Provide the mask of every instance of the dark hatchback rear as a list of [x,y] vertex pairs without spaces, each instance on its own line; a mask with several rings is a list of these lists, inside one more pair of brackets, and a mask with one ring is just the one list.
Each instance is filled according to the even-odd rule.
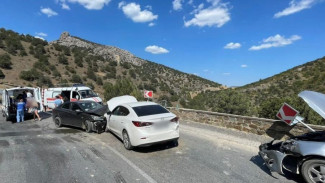
[[84,129],[86,132],[90,132],[94,131],[98,133],[104,132],[106,128],[106,120],[104,115],[108,110],[107,105],[102,105],[93,101],[77,101],[73,102],[66,102],[62,104],[53,110],[53,120],[56,126],[59,127],[63,125],[72,126]]

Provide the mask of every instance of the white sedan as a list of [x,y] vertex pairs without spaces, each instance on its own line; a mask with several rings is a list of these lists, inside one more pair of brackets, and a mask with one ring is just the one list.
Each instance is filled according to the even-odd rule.
[[107,102],[109,108],[111,112],[106,114],[107,124],[107,129],[116,135],[123,140],[124,147],[129,150],[136,146],[147,146],[156,143],[169,141],[177,144],[179,136],[179,124],[178,117],[160,105],[153,102],[138,102],[134,97],[130,96],[122,96],[113,98]]

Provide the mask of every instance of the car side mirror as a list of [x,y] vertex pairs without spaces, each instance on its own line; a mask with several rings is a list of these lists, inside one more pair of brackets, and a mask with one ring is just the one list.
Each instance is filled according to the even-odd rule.
[[109,111],[108,110],[107,115],[111,115],[112,113],[113,112]]

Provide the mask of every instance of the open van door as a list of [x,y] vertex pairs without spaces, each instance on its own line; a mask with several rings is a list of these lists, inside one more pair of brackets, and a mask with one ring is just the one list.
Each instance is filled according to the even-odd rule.
[[8,91],[9,90],[3,90],[2,99],[3,111],[2,111],[4,116],[6,119],[6,121],[8,121],[10,116],[9,112],[10,108],[9,110],[10,106],[10,97]]
[[38,110],[39,111],[43,111],[43,105],[42,100],[41,89],[39,88],[35,88],[34,91],[34,99],[40,104]]

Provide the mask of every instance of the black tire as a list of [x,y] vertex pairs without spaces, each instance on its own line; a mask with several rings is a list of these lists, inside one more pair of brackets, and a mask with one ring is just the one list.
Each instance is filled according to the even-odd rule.
[[123,143],[124,147],[128,150],[132,150],[133,149],[133,145],[132,147],[129,136],[126,130],[124,130],[122,134],[123,138]]
[[87,133],[91,133],[92,131],[92,122],[91,122],[87,120],[87,122],[86,120],[84,126],[85,124],[85,130]]
[[10,121],[10,117],[6,115],[5,116],[6,121]]
[[54,119],[54,123],[57,128],[63,127],[62,126],[62,122],[60,117],[55,117]]
[[325,182],[325,160],[321,159],[311,159],[306,161],[302,164],[301,170],[302,174],[306,182],[311,183]]

